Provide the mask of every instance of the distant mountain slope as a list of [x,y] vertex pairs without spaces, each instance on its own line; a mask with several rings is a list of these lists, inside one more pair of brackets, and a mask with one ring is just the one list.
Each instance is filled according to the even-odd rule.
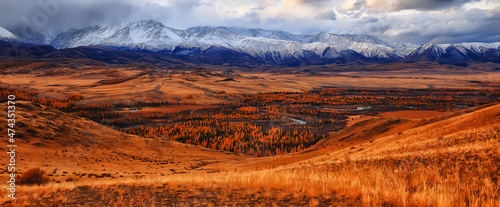
[[436,61],[442,64],[465,64],[472,61],[500,62],[500,42],[495,43],[470,43],[448,44],[427,44],[420,47],[411,52],[405,60],[412,62],[421,61],[429,61],[433,62]]
[[22,42],[14,39],[0,39],[0,59],[5,58],[38,58],[42,56],[51,52],[56,51],[56,49],[48,45],[39,45]]

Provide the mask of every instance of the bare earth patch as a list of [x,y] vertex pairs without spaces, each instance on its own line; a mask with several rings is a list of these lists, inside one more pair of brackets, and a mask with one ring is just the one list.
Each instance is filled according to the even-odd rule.
[[446,112],[442,112],[431,110],[404,110],[402,111],[387,112],[381,113],[380,112],[379,116],[386,117],[396,117],[410,119],[421,119],[434,117],[446,114]]

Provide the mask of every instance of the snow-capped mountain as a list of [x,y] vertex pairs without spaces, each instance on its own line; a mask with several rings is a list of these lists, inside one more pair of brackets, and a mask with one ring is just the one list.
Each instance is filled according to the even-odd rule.
[[465,42],[467,43],[445,44],[426,44],[417,48],[408,55],[417,55],[422,53],[429,49],[431,49],[433,54],[437,57],[445,53],[446,49],[451,47],[455,47],[456,48],[465,54],[466,53],[471,52],[481,54],[489,50],[490,49],[496,49],[500,46],[500,42],[491,43],[469,42]]
[[6,40],[9,41],[18,41],[24,43],[34,44],[39,45],[46,45],[50,42],[46,36],[35,30],[23,30],[23,27],[15,27],[10,30],[5,29],[5,28],[0,26],[0,39]]
[[67,32],[59,34],[56,38],[52,40],[50,44],[56,48],[71,48],[81,46],[97,46],[126,47],[132,49],[159,50],[170,48],[183,42],[184,38],[182,36],[183,31],[167,27],[155,21],[140,21],[126,24],[115,24],[108,26],[96,26],[79,29],[73,29]]
[[457,62],[464,63],[468,61],[490,61],[497,62],[500,55],[500,42],[492,43],[481,43],[475,42],[473,43],[443,44],[427,44],[420,47],[411,52],[406,58],[410,61],[437,61],[441,63],[450,63]]
[[[326,49],[338,51],[347,50],[353,50],[367,57],[374,58],[404,57],[407,55],[413,50],[419,47],[420,45],[409,43],[399,43],[393,44],[385,42],[372,35],[362,34],[332,34],[323,32],[313,35],[302,35],[291,34],[286,32],[273,30],[254,29],[250,29],[235,27],[195,27],[185,30],[192,33],[196,34],[200,34],[196,37],[223,31],[227,32],[222,36],[232,33],[246,37],[246,42],[258,42],[276,44],[280,43],[268,39],[281,40],[286,41],[281,43],[289,46],[284,48],[290,49],[290,47],[297,46],[299,50],[304,50],[313,51],[319,55],[324,53]],[[293,42],[295,43],[290,45],[289,42]],[[241,51],[245,51],[244,47]]]
[[16,37],[14,34],[2,27],[0,27],[0,39],[8,38],[13,39],[17,38]]
[[313,35],[298,35],[276,30],[250,29],[235,27],[195,27],[184,30],[180,30],[168,27],[158,22],[150,20],[144,20],[125,24],[116,24],[108,26],[97,26],[71,30],[61,34],[51,41],[51,45],[57,48],[71,48],[81,46],[101,46],[158,51],[173,51],[177,48],[198,48],[205,50],[213,46],[222,47],[250,55],[257,58],[262,58],[278,62],[288,58],[304,58],[312,54],[320,58],[338,58],[343,56],[339,52],[346,50],[352,50],[368,58],[385,59],[395,59],[405,57],[410,51],[418,46],[409,43],[399,44],[393,44],[385,42],[371,35],[345,34],[332,34],[323,32]]
[[20,30],[8,31],[0,27],[0,39],[8,41],[18,41],[35,45],[41,45],[49,43],[52,47],[65,51],[47,56],[62,57],[69,54],[79,56],[80,52],[90,52],[94,58],[94,49],[73,51],[70,49],[85,46],[98,46],[116,51],[123,51],[127,56],[135,52],[146,52],[161,56],[167,56],[197,63],[221,64],[238,62],[239,65],[281,64],[292,66],[318,64],[382,61],[396,61],[413,62],[417,61],[436,62],[450,64],[461,64],[472,61],[500,62],[500,43],[470,43],[448,44],[432,44],[418,45],[410,43],[392,43],[383,41],[372,35],[364,34],[333,34],[325,32],[320,32],[316,34],[294,34],[276,30],[250,29],[238,27],[210,26],[193,27],[183,30],[172,28],[152,20],[144,20],[133,22],[74,29],[59,34],[55,36],[51,35],[46,36],[35,31],[30,34],[23,34]]

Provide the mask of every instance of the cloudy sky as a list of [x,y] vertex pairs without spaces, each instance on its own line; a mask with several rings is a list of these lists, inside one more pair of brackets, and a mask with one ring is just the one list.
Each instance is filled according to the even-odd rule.
[[11,31],[29,24],[44,34],[53,34],[73,28],[149,19],[156,20],[168,26],[180,29],[185,29],[193,26],[214,25],[282,30],[293,33],[313,34],[322,31],[334,33],[363,33],[372,34],[384,40],[393,42],[434,43],[481,42],[500,42],[500,0],[144,0],[140,1],[125,0],[0,0],[0,25]]

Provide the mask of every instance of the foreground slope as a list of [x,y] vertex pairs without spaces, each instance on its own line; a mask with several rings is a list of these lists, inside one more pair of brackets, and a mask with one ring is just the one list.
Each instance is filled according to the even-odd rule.
[[[49,173],[53,180],[59,182],[66,182],[66,180],[87,180],[105,177],[115,178],[124,177],[141,177],[148,173],[157,176],[179,173],[184,173],[189,169],[202,166],[208,163],[239,159],[239,156],[179,143],[174,141],[140,137],[122,133],[113,129],[83,118],[78,117],[41,105],[35,105],[29,102],[20,101],[16,103],[16,138],[18,162],[18,169],[21,173],[27,169],[39,167]],[[1,140],[7,140],[7,129],[6,125],[0,126]],[[0,175],[6,179],[7,175],[7,169],[3,169]],[[1,110],[0,116],[7,117],[6,110]],[[0,157],[3,164],[7,163],[6,156]],[[0,108],[6,108],[6,103],[1,103]],[[0,146],[0,150],[6,151],[5,146]]]
[[[230,185],[241,185],[253,188],[278,188],[288,192],[313,196],[320,201],[330,197],[342,198],[359,199],[363,205],[374,206],[498,206],[500,202],[500,164],[500,104],[492,104],[438,117],[412,121],[408,120],[380,118],[358,123],[320,142],[308,150],[286,156],[256,160],[250,159],[235,163],[247,166],[249,170],[237,174],[221,175],[220,180],[230,181]],[[263,160],[273,164],[265,170],[255,170],[259,164],[266,166]],[[349,199],[339,202],[332,205],[344,205]]]
[[[315,206],[360,206],[497,206],[500,202],[500,194],[498,190],[500,185],[500,104],[493,104],[466,110],[444,116],[419,120],[408,120],[396,118],[378,118],[360,122],[333,135],[305,151],[289,155],[263,158],[249,158],[242,160],[208,165],[202,167],[210,170],[194,170],[187,174],[174,174],[160,177],[150,176],[138,179],[110,179],[104,183],[98,180],[81,181],[36,187],[20,187],[21,197],[13,203],[4,200],[5,204],[45,205],[57,202],[71,206],[80,205],[153,205],[198,206],[210,204],[217,206],[231,205],[296,206],[302,205]],[[272,165],[266,164],[268,160]]]

